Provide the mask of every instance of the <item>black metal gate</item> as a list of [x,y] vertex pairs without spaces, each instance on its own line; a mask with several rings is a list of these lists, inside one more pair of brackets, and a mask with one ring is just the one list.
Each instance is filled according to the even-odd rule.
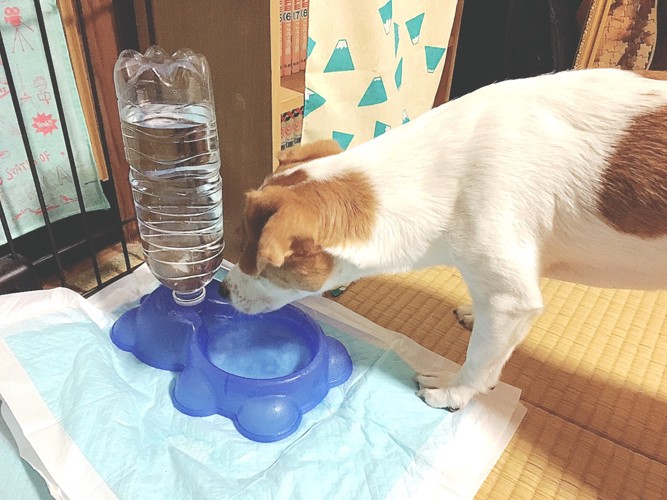
[[[9,213],[4,209],[0,199],[0,220],[7,243],[0,247],[0,294],[39,289],[44,276],[53,276],[61,286],[67,286],[65,274],[68,263],[85,261],[89,262],[94,274],[94,283],[86,290],[81,292],[85,297],[133,271],[114,185],[113,169],[110,163],[98,93],[95,84],[88,40],[85,27],[81,0],[75,0],[76,20],[82,39],[86,67],[88,71],[94,105],[99,130],[89,132],[99,134],[109,179],[101,184],[111,208],[103,213],[88,212],[85,205],[66,120],[41,6],[39,0],[34,0],[37,21],[52,84],[52,93],[57,108],[70,170],[77,196],[79,213],[65,220],[55,222],[50,219],[44,196],[44,187],[40,180],[28,136],[28,132],[20,107],[19,98],[5,44],[0,36],[0,55],[23,145],[27,156],[43,219],[44,227],[22,236],[13,237],[8,222]],[[120,244],[123,260],[122,270],[105,281],[100,272],[99,251],[113,243]]]

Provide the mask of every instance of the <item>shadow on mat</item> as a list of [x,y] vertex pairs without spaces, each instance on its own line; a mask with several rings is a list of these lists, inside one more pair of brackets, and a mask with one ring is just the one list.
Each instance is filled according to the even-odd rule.
[[[531,333],[528,339],[516,350],[503,371],[502,381],[522,389],[521,401],[527,403],[528,413],[513,440],[530,441],[530,447],[543,461],[562,473],[562,480],[593,490],[603,497],[614,497],[632,493],[639,496],[647,492],[667,491],[667,480],[664,475],[667,462],[667,391],[663,378],[665,372],[646,362],[630,369],[643,373],[642,381],[651,381],[635,387],[610,378],[610,372],[599,371],[593,375],[578,373],[579,360],[568,359],[568,354],[555,352],[544,362],[532,354]],[[414,283],[408,274],[404,276],[371,278],[354,283],[336,301],[382,326],[402,333],[429,349],[458,363],[464,361],[470,333],[459,325],[452,312],[455,307],[468,301],[466,292],[455,286],[454,292],[430,287],[426,289]],[[660,347],[667,347],[667,331],[662,330]],[[577,330],[568,330],[566,335],[576,340]],[[624,335],[623,329],[599,335]],[[446,280],[461,279],[454,274]]]

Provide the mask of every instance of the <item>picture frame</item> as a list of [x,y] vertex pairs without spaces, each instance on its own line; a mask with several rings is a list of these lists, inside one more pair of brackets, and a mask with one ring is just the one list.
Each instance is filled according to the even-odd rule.
[[581,33],[581,37],[575,58],[574,69],[581,69],[589,67],[591,60],[597,52],[600,39],[599,35],[607,17],[611,6],[611,2],[606,0],[584,0],[579,8],[577,15]]
[[578,15],[581,36],[573,67],[577,69],[599,67],[614,67],[637,71],[645,71],[650,69],[659,44],[658,33],[658,24],[659,12],[664,10],[664,0],[584,0],[579,8]]

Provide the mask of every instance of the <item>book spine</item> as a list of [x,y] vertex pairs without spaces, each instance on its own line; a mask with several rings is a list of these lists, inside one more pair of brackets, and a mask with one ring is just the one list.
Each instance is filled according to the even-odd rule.
[[309,0],[301,0],[300,30],[300,49],[299,70],[305,70],[306,64],[308,41],[308,28],[309,6]]
[[293,112],[287,112],[285,118],[285,132],[286,148],[292,147],[294,144],[294,126],[293,128],[294,123],[292,117]]
[[284,0],[284,7],[282,28],[282,47],[283,61],[281,75],[286,76],[291,74],[292,56],[292,22],[291,22],[293,6],[293,0]]
[[284,11],[284,0],[280,0],[279,3],[280,33],[279,39],[280,69],[280,73],[282,76],[282,69],[284,65],[283,42],[284,20],[283,21]]
[[292,48],[291,73],[298,73],[300,63],[301,41],[300,31],[301,27],[301,23],[300,23],[302,0],[293,0],[292,21],[292,41],[293,39]]
[[294,125],[293,123],[294,135],[294,144],[296,145],[301,143],[303,123],[303,107],[298,107],[293,112],[293,119]]
[[286,113],[282,113],[281,116],[281,150],[285,149],[286,147]]

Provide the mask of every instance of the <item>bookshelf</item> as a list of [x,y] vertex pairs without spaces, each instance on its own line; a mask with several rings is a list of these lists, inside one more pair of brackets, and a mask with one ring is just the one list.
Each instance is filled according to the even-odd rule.
[[[304,105],[305,72],[305,58],[307,34],[307,17],[303,15],[308,12],[309,0],[270,0],[278,10],[278,14],[271,19],[278,19],[277,26],[272,26],[272,65],[274,72],[274,85],[279,88],[279,97],[273,121],[278,127],[273,136],[273,145],[274,151],[280,151],[284,139],[281,135],[282,120],[285,115]],[[283,60],[287,51],[286,47],[289,47],[289,59]],[[285,43],[289,35],[290,41]]]
[[298,90],[287,86],[283,83],[280,84],[280,99],[278,108],[278,112],[281,113],[287,112],[303,105],[304,101],[304,97],[303,90]]

